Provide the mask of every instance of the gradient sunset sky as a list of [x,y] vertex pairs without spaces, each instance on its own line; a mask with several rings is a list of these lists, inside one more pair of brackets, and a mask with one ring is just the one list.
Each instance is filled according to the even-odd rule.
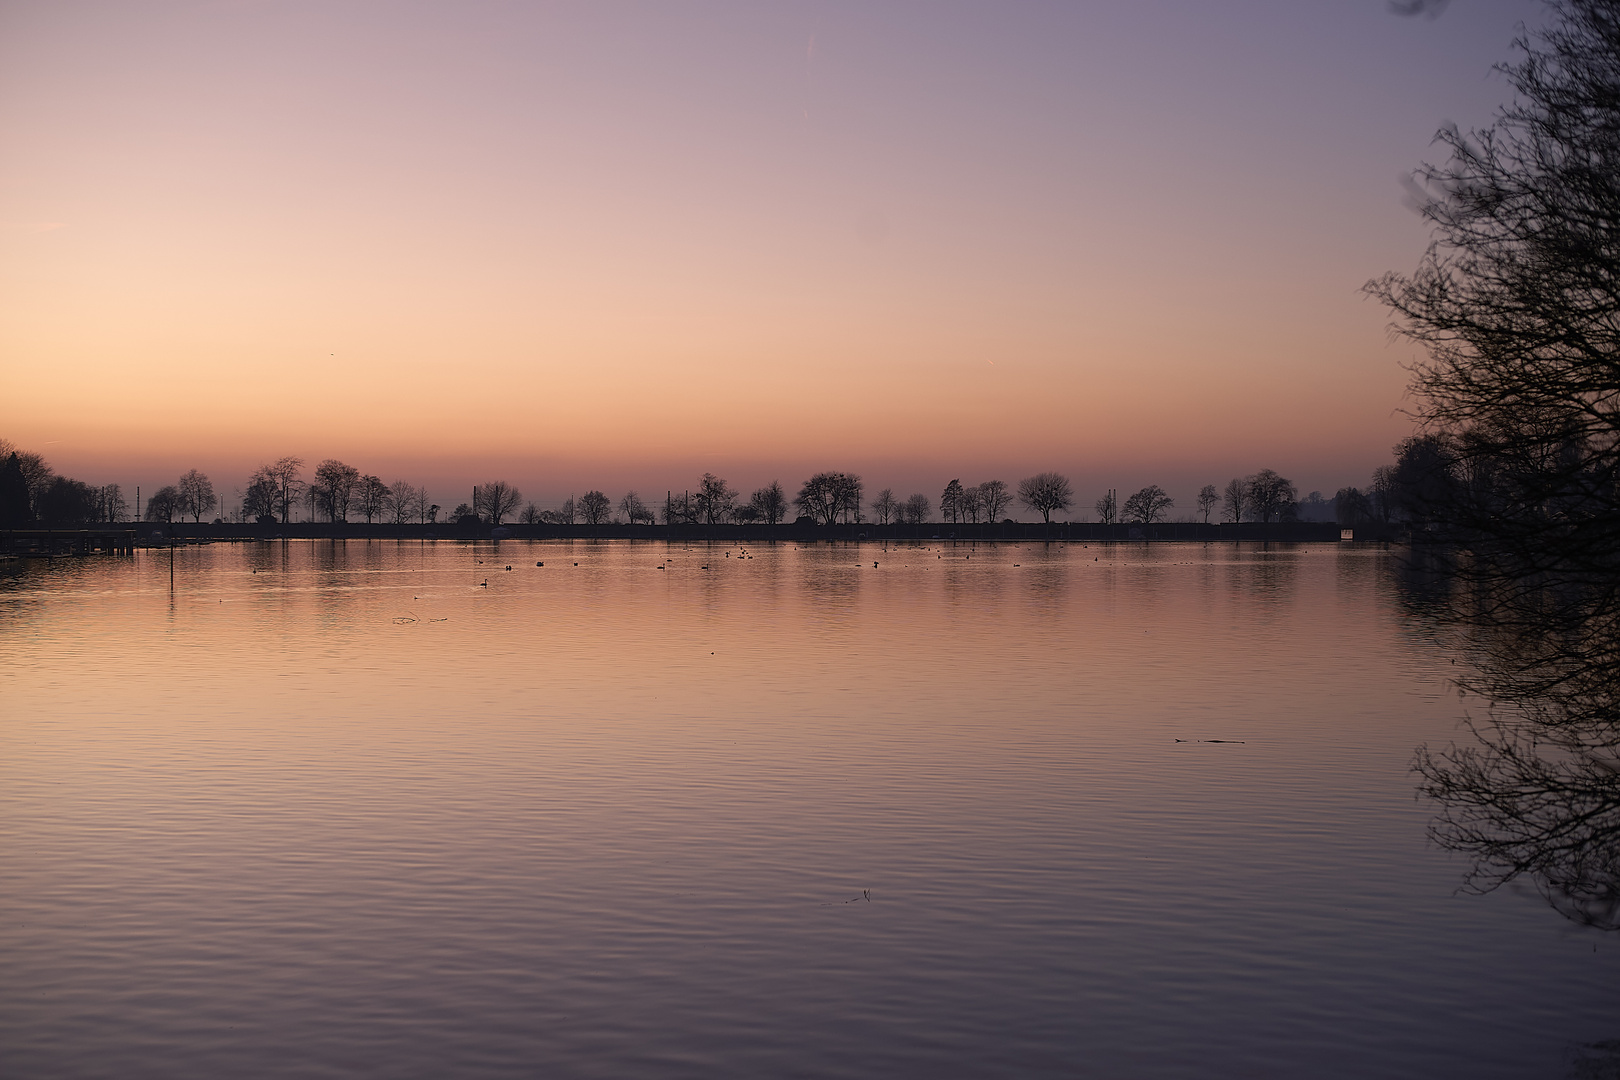
[[196,466],[228,496],[258,463],[291,454],[424,484],[447,506],[483,479],[506,478],[543,506],[594,487],[659,499],[711,469],[742,489],[839,468],[901,493],[1052,469],[1069,474],[1085,507],[1105,488],[1163,484],[1186,512],[1197,486],[1271,466],[1309,490],[1361,484],[1411,426],[1400,412],[1411,346],[1390,342],[1387,313],[1358,290],[1370,276],[1415,267],[1428,239],[1400,184],[1444,121],[1483,125],[1509,92],[1489,66],[1507,58],[1516,23],[1541,21],[1533,0],[1457,0],[1436,19],[1397,17],[1382,0],[973,4],[635,4],[274,2],[66,3],[3,0],[0,15],[0,433],[78,479],[153,488]]

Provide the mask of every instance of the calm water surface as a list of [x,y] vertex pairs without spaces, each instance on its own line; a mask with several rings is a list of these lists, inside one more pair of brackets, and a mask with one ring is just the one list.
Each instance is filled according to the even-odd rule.
[[39,564],[0,585],[0,1074],[10,1077],[441,1076],[1568,1076],[1587,1045],[1620,1038],[1618,943],[1558,918],[1531,892],[1455,895],[1465,865],[1425,843],[1430,808],[1414,799],[1413,748],[1452,740],[1470,707],[1448,684],[1450,661],[1402,604],[1389,553],[1338,546],[876,545],[739,547],[618,542],[465,544],[291,542],[186,549],[104,560]]

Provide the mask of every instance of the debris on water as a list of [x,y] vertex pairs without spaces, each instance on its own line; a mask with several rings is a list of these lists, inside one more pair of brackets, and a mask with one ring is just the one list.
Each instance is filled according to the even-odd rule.
[[1173,740],[1178,743],[1221,743],[1246,744],[1246,740],[1214,739],[1191,739],[1177,738]]

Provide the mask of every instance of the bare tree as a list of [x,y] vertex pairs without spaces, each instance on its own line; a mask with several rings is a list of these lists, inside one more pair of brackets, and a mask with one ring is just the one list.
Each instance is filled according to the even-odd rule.
[[331,522],[345,522],[360,476],[356,468],[335,459],[325,459],[317,467],[309,490],[316,506]]
[[960,515],[975,525],[979,522],[984,509],[984,500],[982,490],[977,486],[966,486],[963,491],[959,500]]
[[382,518],[388,507],[390,489],[377,476],[368,474],[360,477],[355,493],[356,505],[368,524]]
[[1001,480],[990,480],[979,484],[979,491],[983,501],[983,507],[986,521],[994,523],[999,520],[1011,504],[1012,497],[1006,482]]
[[176,513],[193,515],[194,522],[198,522],[203,514],[211,512],[218,501],[209,477],[193,468],[181,476],[176,487],[179,499],[176,509]]
[[177,487],[170,485],[158,489],[148,500],[145,515],[147,521],[170,523],[175,515],[181,512],[181,496]]
[[1019,483],[1018,496],[1025,506],[1042,514],[1044,521],[1049,524],[1053,512],[1067,509],[1073,504],[1072,490],[1066,477],[1054,472],[1043,472],[1024,479]]
[[598,490],[593,490],[586,493],[579,501],[579,512],[586,525],[600,525],[606,523],[612,506],[611,501],[604,493]]
[[902,506],[903,517],[906,523],[914,525],[922,524],[928,520],[932,508],[930,501],[927,496],[920,493],[916,493],[909,497]]
[[1620,13],[1612,0],[1552,0],[1550,28],[1515,40],[1516,62],[1498,66],[1516,92],[1488,129],[1465,132],[1448,124],[1436,137],[1451,153],[1445,165],[1423,165],[1416,174],[1422,212],[1433,228],[1433,241],[1414,275],[1390,274],[1366,286],[1399,317],[1398,332],[1426,349],[1427,358],[1412,367],[1412,391],[1423,432],[1445,440],[1452,460],[1444,500],[1425,515],[1476,553],[1487,549],[1555,575],[1620,583],[1620,349],[1616,348],[1616,312],[1620,310]]
[[1373,518],[1372,507],[1366,495],[1359,489],[1353,486],[1339,489],[1334,499],[1334,518],[1340,526],[1355,528],[1371,522]]
[[1270,469],[1263,469],[1246,479],[1247,493],[1247,503],[1254,517],[1263,523],[1274,519],[1280,521],[1291,512],[1297,492],[1294,484]]
[[666,503],[664,509],[665,525],[686,525],[695,524],[700,520],[694,501],[688,491],[677,497],[671,492],[666,495]]
[[847,522],[860,520],[861,482],[859,475],[837,472],[817,473],[804,483],[795,501],[801,512],[822,524],[834,524],[841,516]]
[[638,493],[633,490],[626,493],[620,502],[620,508],[627,522],[631,524],[638,524],[644,522],[648,524],[655,524],[654,514],[646,506],[639,497]]
[[891,489],[885,488],[880,491],[869,505],[877,517],[878,525],[888,525],[892,519],[898,520],[900,504],[895,498]]
[[31,519],[55,476],[54,472],[41,455],[20,449],[8,439],[0,438],[0,461],[8,459],[14,454],[26,488],[29,508],[23,520]]
[[389,487],[386,507],[396,524],[405,523],[418,513],[420,500],[415,486],[404,480],[397,480]]
[[518,489],[504,480],[490,481],[476,489],[473,512],[485,518],[493,526],[500,526],[504,520],[512,515],[521,504],[522,498]]
[[304,463],[302,459],[294,456],[286,456],[273,463],[261,466],[251,477],[249,491],[253,492],[255,485],[262,484],[261,492],[274,493],[267,513],[271,515],[279,514],[282,524],[289,522],[292,507],[297,501],[303,489],[300,473]]
[[1223,515],[1228,522],[1237,523],[1242,521],[1249,504],[1249,486],[1242,478],[1232,478],[1224,488],[1222,494],[1222,505]]
[[1118,522],[1120,512],[1116,494],[1114,489],[1108,489],[1104,496],[1100,497],[1094,504],[1094,508],[1101,524],[1112,525]]
[[1197,498],[1198,510],[1202,513],[1205,524],[1209,524],[1209,518],[1212,511],[1221,502],[1221,495],[1213,484],[1207,484],[1200,491]]
[[1166,511],[1173,506],[1173,500],[1159,485],[1149,485],[1135,493],[1126,500],[1124,511],[1128,519],[1144,524],[1152,524],[1163,519]]
[[735,507],[738,492],[728,487],[723,479],[711,473],[706,472],[701,479],[698,493],[694,499],[699,517],[705,524],[713,525],[725,522],[729,519]]
[[123,495],[119,484],[113,483],[100,487],[99,502],[101,520],[111,523],[123,521],[128,511],[128,505]]
[[749,504],[759,518],[769,525],[779,524],[785,516],[788,505],[784,490],[779,481],[774,480],[768,485],[755,491],[751,497]]
[[242,500],[242,515],[244,519],[262,522],[266,519],[274,521],[279,507],[280,488],[273,479],[256,472],[251,479]]
[[531,525],[543,523],[545,519],[544,513],[532,502],[528,502],[519,516],[519,520],[522,524]]
[[959,479],[954,479],[947,484],[942,493],[940,504],[941,517],[946,522],[957,523],[962,515],[962,502],[964,491],[963,487]]

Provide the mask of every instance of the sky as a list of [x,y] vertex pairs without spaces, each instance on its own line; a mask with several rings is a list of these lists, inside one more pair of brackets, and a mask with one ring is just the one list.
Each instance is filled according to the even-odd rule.
[[1064,3],[684,3],[350,2],[65,3],[0,0],[0,434],[81,480],[151,489],[197,467],[229,495],[257,464],[291,454],[425,485],[446,506],[486,479],[507,479],[543,508],[593,488],[660,499],[712,470],[743,490],[837,468],[902,494],[1056,469],[1070,477],[1081,501],[1158,482],[1187,514],[1198,486],[1273,467],[1307,491],[1361,483],[1410,429],[1404,365],[1417,356],[1361,287],[1371,277],[1415,268],[1429,238],[1402,185],[1444,122],[1483,126],[1509,93],[1491,65],[1508,59],[1517,24],[1543,19],[1534,0],[1457,0],[1436,19],[1393,15],[1383,0]]

